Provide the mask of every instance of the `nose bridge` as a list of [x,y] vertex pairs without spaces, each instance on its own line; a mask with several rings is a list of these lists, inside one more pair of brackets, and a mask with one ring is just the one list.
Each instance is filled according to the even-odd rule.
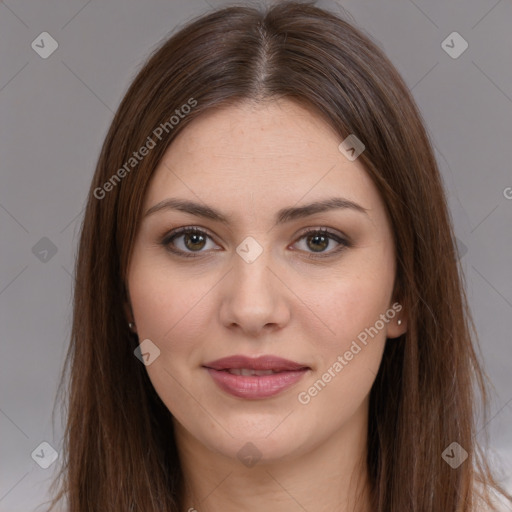
[[268,267],[272,267],[272,253],[268,236],[265,241],[262,236],[258,237],[260,241],[258,242],[255,237],[249,236],[240,243],[236,249],[237,254],[234,261],[234,269],[235,288],[237,287],[243,291],[246,290],[251,293],[264,294],[269,293],[273,286],[270,282],[271,274]]
[[252,237],[248,237],[240,243],[236,250],[229,286],[224,292],[221,310],[222,321],[226,325],[236,324],[244,330],[255,332],[269,324],[282,326],[289,314],[279,283],[271,269],[276,267],[275,263],[272,258],[272,251],[270,247],[270,237],[261,236],[259,241]]

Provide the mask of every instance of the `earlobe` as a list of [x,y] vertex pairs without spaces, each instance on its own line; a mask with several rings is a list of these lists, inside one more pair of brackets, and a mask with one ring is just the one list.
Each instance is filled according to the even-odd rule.
[[397,338],[407,332],[407,314],[406,309],[399,301],[395,301],[392,305],[388,311],[392,311],[394,314],[390,315],[390,321],[388,325],[387,334],[387,338]]
[[404,314],[399,318],[396,321],[398,333],[397,337],[407,332],[407,320],[405,314]]
[[387,338],[393,339],[399,337],[407,332],[407,323],[405,319],[400,318],[392,320],[388,326],[387,333]]
[[129,293],[126,285],[124,283],[123,285],[124,292],[123,295],[124,295],[123,300],[123,306],[125,317],[130,329],[134,330],[135,325],[134,321],[134,317],[129,297]]
[[126,304],[125,313],[127,320],[127,324],[129,328],[133,333],[137,333],[136,326],[129,304]]

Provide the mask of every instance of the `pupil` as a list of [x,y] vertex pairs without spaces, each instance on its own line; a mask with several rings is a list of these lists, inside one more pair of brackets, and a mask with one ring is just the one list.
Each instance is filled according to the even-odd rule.
[[[321,239],[323,243],[323,245],[322,249],[325,249],[328,244],[328,238],[323,235],[314,235],[310,237],[310,240],[316,240]],[[321,252],[314,249],[314,248],[312,249],[316,252]]]

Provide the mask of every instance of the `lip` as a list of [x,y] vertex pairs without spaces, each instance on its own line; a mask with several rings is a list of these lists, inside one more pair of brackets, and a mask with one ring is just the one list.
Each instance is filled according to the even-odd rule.
[[[203,365],[217,385],[224,391],[236,397],[255,400],[269,398],[287,390],[299,381],[305,374],[311,370],[307,365],[274,356],[261,356],[257,358],[251,358],[240,355],[235,355],[207,363]],[[228,369],[272,370],[277,372],[271,375],[251,376],[237,375],[229,373]]]
[[309,368],[308,365],[281,358],[277,356],[267,355],[252,358],[241,355],[235,355],[216,360],[205,364],[202,366],[216,370],[238,369],[271,370],[278,372],[299,370],[305,368]]

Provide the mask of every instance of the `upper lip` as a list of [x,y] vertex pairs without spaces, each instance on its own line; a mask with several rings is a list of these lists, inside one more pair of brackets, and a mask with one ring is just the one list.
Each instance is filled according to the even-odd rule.
[[217,370],[240,369],[265,370],[282,371],[290,371],[304,369],[309,369],[307,365],[281,358],[276,356],[268,355],[260,356],[256,358],[252,358],[241,355],[234,355],[203,364],[205,367]]

